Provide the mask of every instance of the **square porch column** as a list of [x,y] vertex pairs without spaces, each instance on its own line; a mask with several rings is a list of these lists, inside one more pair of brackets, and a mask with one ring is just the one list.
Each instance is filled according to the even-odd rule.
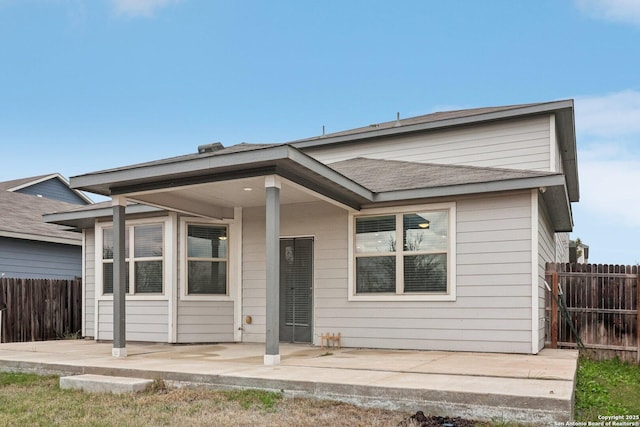
[[280,362],[279,345],[279,295],[280,251],[279,246],[280,224],[280,189],[281,185],[279,177],[275,175],[265,177],[266,205],[265,203],[266,215],[266,246],[265,250],[266,258],[266,344],[264,359],[264,365],[278,365]]
[[125,316],[125,298],[126,294],[125,285],[126,278],[125,273],[126,264],[125,259],[125,216],[126,198],[119,196],[112,197],[113,215],[113,341],[112,356],[122,358],[127,357],[125,325],[126,321]]

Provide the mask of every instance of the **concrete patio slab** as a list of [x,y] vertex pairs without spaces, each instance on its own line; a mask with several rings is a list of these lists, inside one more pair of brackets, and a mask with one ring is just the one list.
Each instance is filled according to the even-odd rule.
[[419,410],[436,415],[459,416],[483,420],[506,420],[529,423],[550,423],[570,420],[573,412],[573,394],[578,352],[571,350],[544,350],[538,355],[351,349],[329,350],[302,344],[281,344],[281,364],[277,366],[263,366],[264,344],[169,345],[163,344],[128,343],[128,358],[120,359],[111,357],[111,344],[86,340],[42,342],[0,344],[0,370],[44,373],[61,375],[90,374],[163,380],[170,385],[204,385],[217,388],[255,388],[284,391],[287,396],[327,398],[368,406],[415,411]]

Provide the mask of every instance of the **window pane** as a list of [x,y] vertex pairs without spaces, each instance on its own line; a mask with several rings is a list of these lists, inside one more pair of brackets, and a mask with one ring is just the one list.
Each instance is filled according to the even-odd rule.
[[447,258],[446,254],[438,254],[434,255],[404,256],[404,292],[447,292]]
[[404,251],[446,251],[448,244],[447,234],[448,234],[448,211],[436,211],[432,212],[409,214],[403,215],[404,241]]
[[134,266],[135,270],[135,287],[136,285],[135,293],[163,293],[163,261],[137,261]]
[[[103,294],[113,294],[113,263],[103,263]],[[128,261],[125,265],[125,292],[128,293],[129,291],[129,278]]]
[[103,294],[113,294],[113,263],[103,263]]
[[395,252],[396,246],[395,215],[389,216],[356,218],[356,253],[387,252]]
[[356,293],[378,293],[382,292],[391,293],[396,293],[396,265],[395,256],[383,256],[379,257],[364,257],[356,258]]
[[[113,259],[114,240],[113,239],[113,228],[104,228],[103,231],[103,259]],[[129,244],[128,239],[128,233],[129,229],[127,228],[125,231],[125,258],[129,258],[128,248]]]
[[188,225],[188,256],[199,258],[227,258],[227,229],[223,226],[214,226]]
[[219,261],[214,262],[200,261],[188,261],[188,294],[209,294],[226,295],[226,275],[227,263]]
[[152,225],[134,226],[134,242],[135,248],[134,253],[136,258],[141,257],[159,257],[163,255],[162,246],[162,225],[158,224]]

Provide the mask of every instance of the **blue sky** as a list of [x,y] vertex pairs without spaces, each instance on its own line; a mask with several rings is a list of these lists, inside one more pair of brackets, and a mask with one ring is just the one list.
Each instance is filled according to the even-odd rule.
[[581,201],[574,205],[575,233],[590,246],[591,262],[634,264],[640,262],[640,197],[634,194],[640,179],[640,0],[459,0],[377,1],[373,0],[281,1],[155,0],[0,0],[0,181],[55,172],[67,177],[107,168],[195,152],[198,145],[220,141],[226,146],[241,142],[280,142],[321,134],[323,125],[331,132],[394,119],[397,111],[404,117],[444,110],[575,98]]

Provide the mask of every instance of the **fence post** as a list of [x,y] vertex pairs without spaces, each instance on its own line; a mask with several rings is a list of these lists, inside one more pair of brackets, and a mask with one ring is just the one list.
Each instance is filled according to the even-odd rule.
[[553,296],[551,304],[551,348],[557,348],[558,340],[558,305],[557,303],[559,294],[558,289],[559,284],[557,271],[553,271],[551,275],[552,275],[552,292]]
[[637,318],[637,325],[636,329],[637,333],[637,341],[638,349],[637,358],[637,362],[640,366],[640,269],[637,273],[637,298],[636,302]]

